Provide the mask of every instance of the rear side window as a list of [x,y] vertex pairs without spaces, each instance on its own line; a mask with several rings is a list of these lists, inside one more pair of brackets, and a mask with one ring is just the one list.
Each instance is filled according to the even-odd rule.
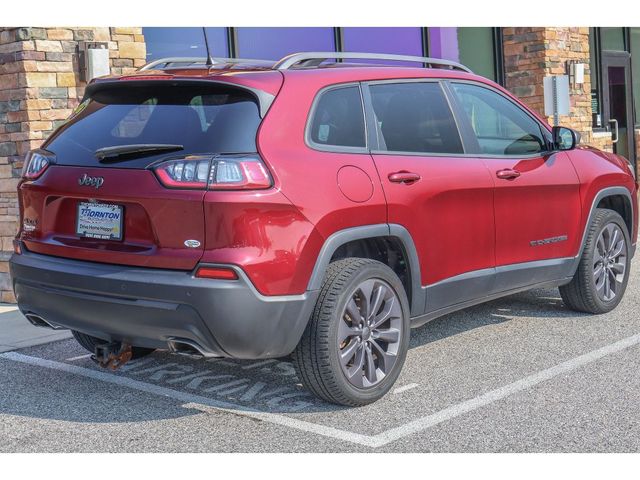
[[374,110],[377,118],[381,150],[403,152],[460,154],[464,152],[454,117],[439,83],[431,82],[409,82],[407,83],[388,83],[370,86]]
[[309,137],[312,143],[322,146],[349,147],[358,147],[362,148],[366,147],[364,112],[359,87],[355,86],[333,88],[323,92],[316,104],[310,126]]
[[[175,144],[185,146],[179,154],[251,153],[256,151],[256,134],[261,120],[257,103],[251,94],[240,89],[218,86],[187,86],[171,85],[145,86],[128,85],[98,91],[81,105],[77,114],[51,137],[45,148],[57,155],[57,163],[68,165],[98,165],[94,151],[105,147],[138,144]],[[145,166],[153,156],[117,163],[118,168],[131,168]]]
[[505,156],[510,155],[525,155],[538,153],[547,149],[546,142],[539,124],[514,103],[496,92],[480,86],[469,84],[453,83],[453,88],[465,112],[477,139],[482,154]]

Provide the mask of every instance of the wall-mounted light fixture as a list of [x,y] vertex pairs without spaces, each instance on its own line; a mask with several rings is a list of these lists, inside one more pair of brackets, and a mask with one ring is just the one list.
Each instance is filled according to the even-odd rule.
[[569,60],[566,64],[566,70],[571,86],[575,88],[576,87],[585,83],[585,64],[578,61]]
[[111,74],[110,73],[109,51],[107,42],[87,42],[81,41],[78,45],[80,76],[82,81],[88,82],[97,77]]

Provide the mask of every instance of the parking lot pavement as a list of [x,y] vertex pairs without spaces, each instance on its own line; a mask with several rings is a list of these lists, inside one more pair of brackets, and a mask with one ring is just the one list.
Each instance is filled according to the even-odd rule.
[[393,391],[374,405],[353,409],[337,407],[317,400],[301,387],[289,360],[244,361],[195,359],[160,352],[130,363],[116,373],[99,369],[72,339],[0,354],[0,451],[251,451],[338,451],[464,452],[543,451],[640,451],[640,294],[640,274],[635,267],[624,300],[615,311],[603,316],[580,315],[565,308],[556,290],[539,290],[519,294],[449,315],[413,331],[410,351],[403,371]]
[[31,325],[18,310],[17,306],[10,304],[0,304],[0,353],[27,347],[48,343],[57,340],[68,339],[72,336],[69,331],[56,331]]

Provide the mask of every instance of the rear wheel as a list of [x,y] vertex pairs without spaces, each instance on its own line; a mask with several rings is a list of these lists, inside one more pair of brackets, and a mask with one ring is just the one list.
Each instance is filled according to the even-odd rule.
[[573,310],[595,314],[606,313],[614,309],[620,302],[625,292],[628,280],[630,263],[629,250],[629,235],[625,222],[617,212],[606,209],[597,209],[588,231],[585,245],[578,268],[571,282],[559,289],[564,303]]
[[[77,331],[71,331],[74,337],[80,345],[90,352],[95,353],[96,346],[101,345],[107,343],[106,341]],[[155,350],[153,349],[138,347],[133,346],[132,349],[132,359],[141,358],[151,353]]]
[[395,382],[401,370],[407,353],[409,337],[409,308],[404,288],[396,274],[386,265],[371,259],[349,258],[331,263],[328,268],[314,312],[293,357],[299,377],[305,386],[316,395],[330,402],[350,406],[359,406],[374,402],[386,394]]

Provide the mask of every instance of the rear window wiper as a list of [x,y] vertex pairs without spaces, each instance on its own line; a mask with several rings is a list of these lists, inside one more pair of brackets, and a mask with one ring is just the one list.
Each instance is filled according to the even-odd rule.
[[95,151],[95,155],[99,160],[102,163],[121,161],[125,161],[129,159],[146,155],[150,155],[161,152],[179,151],[184,149],[184,145],[170,144],[132,144],[128,145],[113,146],[101,148]]

